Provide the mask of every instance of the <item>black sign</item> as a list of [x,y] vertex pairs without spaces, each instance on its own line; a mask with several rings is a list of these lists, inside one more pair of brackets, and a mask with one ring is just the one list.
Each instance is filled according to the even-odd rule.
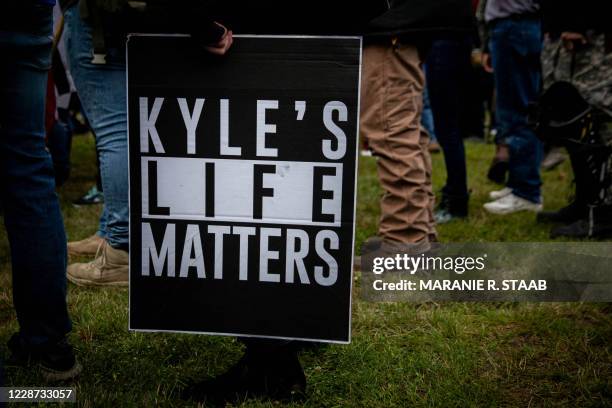
[[243,36],[236,38],[228,55],[222,57],[206,54],[196,48],[189,37],[135,35],[128,39],[128,85],[130,184],[130,328],[134,330],[188,332],[345,342],[350,341],[350,328],[360,56],[360,38]]

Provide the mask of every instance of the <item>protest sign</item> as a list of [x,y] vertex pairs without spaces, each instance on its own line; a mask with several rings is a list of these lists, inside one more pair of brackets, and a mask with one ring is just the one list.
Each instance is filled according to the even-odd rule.
[[130,187],[130,328],[134,330],[189,332],[340,342],[350,342],[350,316],[354,228],[359,85],[361,39],[349,37],[298,37],[238,36],[228,55],[220,57],[204,53],[186,36],[132,35],[128,41],[128,92]]

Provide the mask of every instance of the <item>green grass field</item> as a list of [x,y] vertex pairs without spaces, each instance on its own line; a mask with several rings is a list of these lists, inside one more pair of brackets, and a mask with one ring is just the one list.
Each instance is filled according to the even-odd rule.
[[[381,304],[362,302],[357,291],[353,309],[353,342],[347,346],[334,345],[302,353],[301,358],[309,382],[308,397],[302,406],[313,407],[539,407],[543,406],[592,407],[612,406],[612,360],[610,347],[612,336],[612,307],[606,304],[468,303],[415,304],[411,303]],[[68,302],[74,325],[70,338],[84,367],[83,375],[76,381],[78,405],[86,407],[163,406],[183,406],[188,405],[177,398],[177,391],[192,379],[200,379],[220,373],[241,357],[241,345],[231,338],[189,335],[131,333],[127,331],[128,298],[126,289],[85,289],[70,285]],[[497,188],[485,179],[485,172],[494,148],[490,145],[467,144],[471,196],[470,219],[439,227],[442,242],[505,241],[547,241],[549,227],[535,224],[533,214],[519,214],[503,217],[488,215],[481,209],[489,190]],[[92,138],[81,136],[74,139],[72,179],[60,191],[67,232],[70,240],[85,238],[95,231],[100,207],[74,208],[70,202],[88,190],[94,181],[95,156]],[[379,193],[374,158],[360,158],[356,248],[367,237],[376,233]],[[12,306],[9,250],[4,230],[0,228],[0,356],[7,356],[6,341],[18,327]],[[571,172],[566,164],[544,176],[545,207],[556,208],[564,204],[570,191]],[[9,386],[33,386],[43,384],[40,374],[33,370],[11,369],[7,372]],[[434,155],[434,185],[440,189],[444,178],[442,155]],[[248,400],[242,406],[279,406],[272,402]]]

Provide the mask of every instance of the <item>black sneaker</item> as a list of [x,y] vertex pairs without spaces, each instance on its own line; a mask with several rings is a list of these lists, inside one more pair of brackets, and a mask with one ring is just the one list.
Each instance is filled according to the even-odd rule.
[[439,204],[434,214],[434,218],[437,224],[444,224],[459,219],[465,219],[468,215],[468,208],[469,196],[451,196],[443,193]]
[[305,396],[306,381],[304,373],[296,353],[283,353],[279,355],[269,356],[265,359],[250,357],[248,353],[226,372],[214,378],[193,384],[182,391],[181,397],[186,400],[194,400],[217,406],[223,406],[227,403],[235,403],[250,398],[259,398],[285,402],[298,401],[303,400]]
[[15,333],[8,342],[8,347],[11,352],[11,356],[6,360],[6,366],[26,367],[36,365],[40,367],[43,376],[47,381],[52,382],[69,380],[78,376],[82,370],[82,367],[75,357],[72,346],[64,338],[58,342],[45,344],[39,346],[31,347],[26,344],[18,333]]
[[86,194],[79,198],[73,201],[74,206],[100,204],[104,203],[104,197],[103,192],[99,191],[96,186],[93,186]]

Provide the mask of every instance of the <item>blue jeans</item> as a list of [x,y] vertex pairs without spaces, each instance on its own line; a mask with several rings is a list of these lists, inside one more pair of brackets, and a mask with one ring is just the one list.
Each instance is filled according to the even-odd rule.
[[423,126],[428,133],[430,137],[430,143],[437,142],[435,134],[433,114],[431,107],[427,86],[425,86],[423,90],[423,109],[421,117],[421,126]]
[[85,113],[96,136],[96,144],[99,151],[101,176],[104,195],[104,210],[100,222],[99,234],[103,236],[113,248],[128,249],[128,173],[126,91],[125,49],[107,49],[107,63],[103,65],[92,64],[92,42],[91,27],[80,18],[78,7],[73,7],[65,12],[65,39],[72,75]]
[[512,189],[515,195],[536,203],[541,202],[541,189],[540,166],[543,154],[541,143],[527,123],[528,104],[537,100],[541,84],[540,56],[542,45],[541,27],[538,20],[530,18],[521,19],[503,19],[492,23],[490,45],[497,96],[497,126],[499,139],[507,143],[510,151],[508,187]]
[[52,7],[33,4],[25,13],[34,28],[27,31],[0,31],[0,195],[4,210],[4,219],[11,250],[13,281],[13,299],[20,327],[20,335],[26,343],[34,346],[61,340],[71,329],[66,303],[66,238],[58,198],[55,191],[54,171],[51,157],[45,147],[45,129],[44,122],[46,89],[52,40]]
[[464,97],[464,87],[470,67],[470,55],[472,42],[470,35],[458,38],[438,40],[434,41],[427,59],[426,70],[427,86],[433,115],[436,137],[443,151],[447,174],[446,183],[442,190],[443,195],[462,200],[468,200],[466,160],[464,146],[460,124],[460,115],[462,103],[465,103]]

